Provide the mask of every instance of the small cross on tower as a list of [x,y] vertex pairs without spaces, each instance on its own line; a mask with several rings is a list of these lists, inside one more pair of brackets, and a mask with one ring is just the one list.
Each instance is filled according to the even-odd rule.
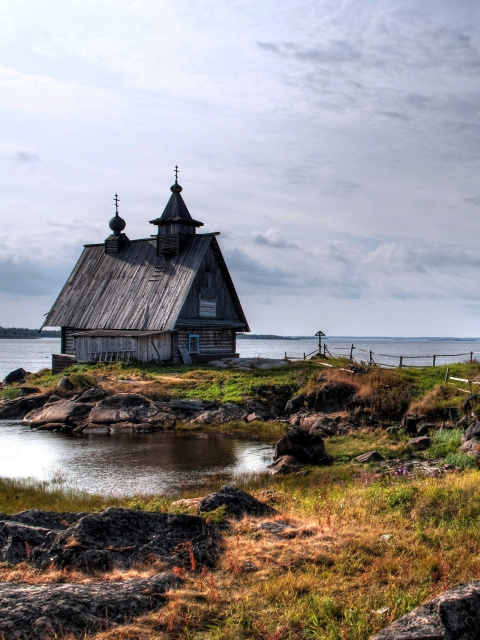
[[119,199],[117,194],[115,194],[114,200],[116,208],[116,214],[118,217],[118,205]]
[[175,183],[178,184],[178,174],[179,170],[177,165],[175,165],[175,171],[174,169],[175,175]]

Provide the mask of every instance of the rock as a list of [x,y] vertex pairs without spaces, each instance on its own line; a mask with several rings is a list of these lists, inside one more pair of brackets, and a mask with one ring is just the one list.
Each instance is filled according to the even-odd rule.
[[295,427],[276,443],[274,460],[286,455],[292,456],[307,464],[315,464],[326,465],[333,463],[333,458],[326,453],[324,443],[321,437],[317,435],[312,435],[299,427]]
[[475,393],[470,395],[464,400],[463,405],[463,410],[465,414],[469,414],[472,410],[476,404],[480,403],[480,396]]
[[6,375],[3,381],[3,385],[10,385],[16,382],[23,382],[27,373],[23,368],[19,368]]
[[312,414],[305,414],[300,416],[299,426],[306,431],[312,434],[317,433],[321,437],[325,437],[338,434],[337,424],[334,419],[331,418],[322,413],[314,413]]
[[63,398],[57,395],[53,394],[54,395],[51,395],[46,404],[49,404],[57,402],[63,400]]
[[427,435],[432,431],[436,430],[436,425],[432,423],[422,421],[417,424],[416,429],[416,433],[418,436],[422,436]]
[[106,398],[108,394],[105,390],[100,387],[95,387],[87,390],[77,398],[76,402],[85,403],[95,403]]
[[255,421],[263,421],[263,417],[255,412],[248,414],[246,420],[249,423]]
[[174,400],[163,402],[158,402],[158,401],[154,403],[156,406],[161,408],[165,407],[173,409],[177,409],[187,411],[197,412],[205,409],[205,404],[201,401],[195,400],[183,399],[181,400]]
[[383,461],[384,457],[376,451],[375,450],[362,454],[361,454],[355,458],[357,462],[363,463],[376,462]]
[[179,577],[171,573],[162,573],[149,578],[136,578],[123,581],[102,582],[85,584],[73,583],[33,585],[11,582],[0,584],[0,635],[7,640],[43,640],[74,634],[79,638],[126,622],[158,608],[165,603],[163,593],[184,583]]
[[459,451],[472,455],[475,457],[480,457],[480,437],[475,436],[467,440],[459,447]]
[[126,569],[149,558],[159,560],[170,566],[177,566],[191,569],[193,564],[198,568],[214,565],[219,552],[220,536],[217,530],[206,523],[204,519],[190,515],[146,512],[138,510],[115,508],[109,508],[97,513],[84,515],[73,525],[64,531],[58,533],[52,543],[32,550],[33,563],[41,567],[49,566],[52,562],[57,568],[72,567],[85,571],[105,571],[117,567]]
[[46,404],[43,408],[34,411],[26,415],[26,419],[31,420],[31,427],[35,428],[48,423],[60,423],[75,426],[86,419],[92,409],[91,405],[78,403],[68,400],[62,400],[51,404]]
[[208,410],[204,411],[190,421],[197,424],[219,424],[234,421],[241,421],[246,420],[248,414],[243,408],[236,404],[231,402],[227,402],[216,409]]
[[355,395],[356,390],[354,386],[348,383],[337,383],[335,384],[327,383],[317,392],[314,405],[315,411],[328,412],[345,410],[346,405],[352,402]]
[[28,396],[6,401],[0,408],[0,420],[15,419],[23,419],[30,411],[43,406],[49,399],[49,394],[34,394]]
[[448,591],[397,620],[374,636],[369,640],[478,640],[480,625],[480,581],[475,581],[458,586]]
[[297,413],[303,408],[305,400],[305,395],[301,394],[288,400],[285,407],[285,411],[288,413]]
[[474,438],[476,439],[480,438],[480,422],[476,421],[478,422],[475,422],[466,429],[464,435],[462,439],[464,442],[470,440]]
[[301,462],[296,458],[289,455],[285,455],[275,460],[272,464],[268,466],[269,472],[273,475],[290,473],[297,472],[305,466],[305,464]]
[[70,380],[67,376],[62,376],[58,382],[56,386],[58,387],[56,388],[62,389],[68,391],[72,390],[76,387],[75,386]]
[[0,521],[5,519],[36,527],[59,530],[65,530],[87,514],[76,512],[51,512],[43,510],[33,509],[29,509],[10,516],[5,516],[0,513]]
[[40,393],[40,389],[38,387],[22,386],[21,385],[20,390],[19,397],[23,397],[31,395]]
[[201,500],[199,507],[199,512],[208,512],[213,511],[219,507],[225,505],[226,507],[226,515],[235,518],[241,518],[245,515],[260,517],[275,514],[276,510],[261,502],[249,494],[235,487],[225,485],[217,492],[211,493]]
[[421,421],[425,422],[425,416],[419,416],[416,414],[406,414],[403,419],[403,427],[408,435],[417,435],[417,426]]
[[56,535],[54,531],[40,527],[32,526],[9,520],[4,521],[0,521],[0,561],[16,564],[31,559],[33,549],[48,547],[53,541]]
[[418,437],[410,438],[407,443],[407,445],[411,446],[416,449],[421,450],[427,449],[430,445],[431,441],[430,437],[426,436],[420,436]]
[[108,424],[126,421],[136,423],[150,422],[155,417],[159,410],[152,401],[140,394],[128,393],[120,393],[101,400],[93,409],[89,419],[91,423],[104,424]]

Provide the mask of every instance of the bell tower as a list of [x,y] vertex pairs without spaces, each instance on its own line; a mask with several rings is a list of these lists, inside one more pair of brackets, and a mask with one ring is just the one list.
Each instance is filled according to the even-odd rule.
[[168,259],[179,254],[185,245],[189,237],[196,234],[196,228],[203,226],[203,223],[192,218],[181,195],[182,188],[178,183],[178,168],[176,165],[175,170],[175,182],[170,189],[172,194],[161,217],[149,222],[158,227],[157,242],[156,252],[158,256],[163,256]]

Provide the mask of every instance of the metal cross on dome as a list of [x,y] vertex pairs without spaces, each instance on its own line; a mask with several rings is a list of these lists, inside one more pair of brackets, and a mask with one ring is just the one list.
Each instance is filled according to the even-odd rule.
[[118,203],[119,201],[118,194],[115,194],[114,200],[116,208],[116,215],[118,215]]
[[178,183],[178,174],[179,170],[177,165],[175,165],[175,171],[174,169],[175,175],[175,183]]

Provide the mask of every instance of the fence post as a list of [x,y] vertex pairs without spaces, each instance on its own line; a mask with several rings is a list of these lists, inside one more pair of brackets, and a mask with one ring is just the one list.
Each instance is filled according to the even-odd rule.
[[306,355],[304,351],[303,359],[306,360]]
[[436,355],[434,355],[433,358],[433,367],[437,366],[436,365]]
[[402,368],[403,364],[403,356],[400,356],[399,368]]
[[353,359],[353,352],[354,346],[352,343],[350,351],[350,361],[354,360]]
[[287,358],[287,352],[285,352],[285,361]]
[[473,361],[473,351],[471,351],[470,354],[470,363],[474,362]]
[[369,364],[372,365],[373,358],[372,357],[372,351],[370,351],[370,360]]
[[449,368],[447,367],[445,378],[445,382],[448,382],[449,376]]

